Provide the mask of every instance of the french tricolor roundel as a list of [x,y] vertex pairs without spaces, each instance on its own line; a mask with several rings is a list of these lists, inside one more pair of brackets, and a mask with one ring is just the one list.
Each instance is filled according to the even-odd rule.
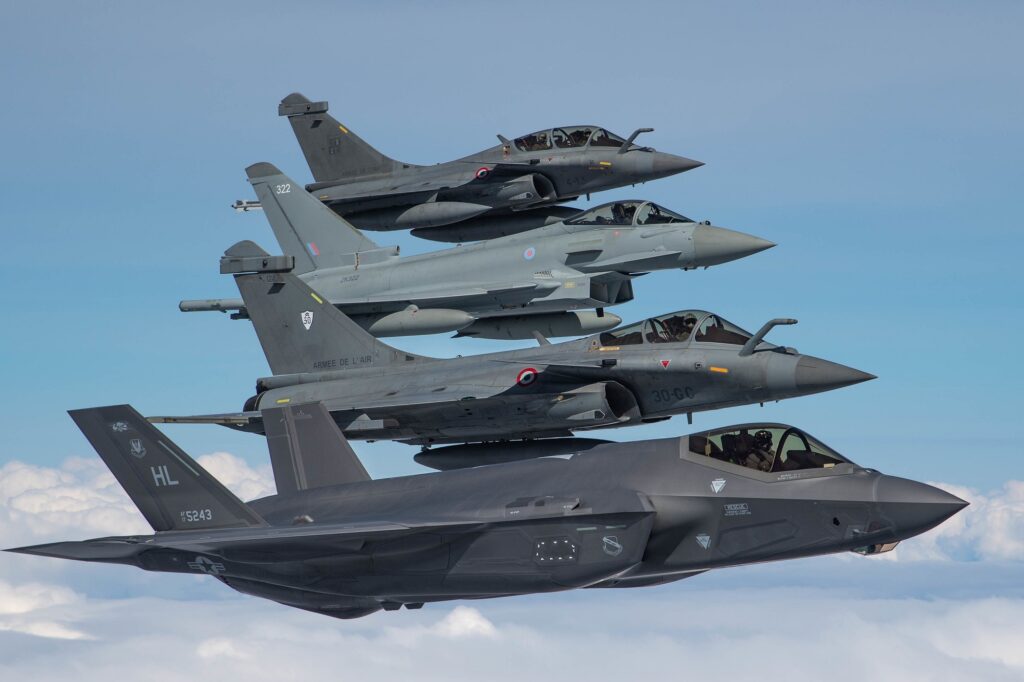
[[516,380],[517,385],[527,386],[533,383],[536,379],[538,374],[536,368],[528,367],[521,370],[518,374]]
[[478,179],[482,179],[486,178],[490,171],[490,169],[486,167],[481,167],[476,171],[475,176]]

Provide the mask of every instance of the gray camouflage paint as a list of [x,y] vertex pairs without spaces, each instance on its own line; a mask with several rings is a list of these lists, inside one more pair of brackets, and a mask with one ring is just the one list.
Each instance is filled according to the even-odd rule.
[[[459,335],[511,339],[531,338],[534,329],[550,337],[587,334],[614,328],[621,320],[602,309],[633,299],[631,280],[637,275],[661,270],[709,267],[754,254],[774,245],[769,241],[724,228],[691,222],[585,225],[562,222],[500,238],[414,256],[400,257],[396,247],[381,247],[324,206],[273,165],[259,162],[246,170],[283,253],[295,257],[297,274],[364,328],[379,337],[459,331]],[[183,300],[179,307],[184,311],[210,310],[246,312],[241,299]]]
[[[528,150],[520,149],[515,142],[502,139],[502,143],[453,161],[426,166],[405,163],[386,157],[328,114],[326,102],[312,102],[297,92],[283,99],[278,110],[280,116],[287,116],[316,181],[306,188],[358,227],[371,230],[417,229],[417,236],[445,241],[464,241],[479,229],[481,239],[537,227],[568,215],[567,209],[556,204],[595,192],[663,178],[701,166],[701,162],[630,143],[638,134],[652,129],[639,129],[623,146],[596,146],[596,136],[581,146]],[[558,129],[537,132],[551,140]],[[453,232],[442,227],[460,223],[463,228]],[[595,131],[603,130],[597,126],[585,126]]]
[[[413,444],[456,443],[564,436],[580,430],[645,423],[676,415],[808,395],[873,379],[870,374],[758,340],[747,355],[740,345],[697,341],[694,334],[686,342],[642,343],[631,345],[604,345],[598,336],[516,350],[440,360],[408,353],[373,338],[297,277],[285,272],[238,274],[235,278],[274,376],[257,380],[257,394],[248,400],[242,413],[184,417],[151,417],[155,423],[218,423],[248,431],[263,432],[259,409],[297,403],[323,402],[350,439],[395,439]],[[262,262],[263,252],[251,242],[242,242],[227,252],[232,258]],[[699,321],[711,314],[693,311]]]

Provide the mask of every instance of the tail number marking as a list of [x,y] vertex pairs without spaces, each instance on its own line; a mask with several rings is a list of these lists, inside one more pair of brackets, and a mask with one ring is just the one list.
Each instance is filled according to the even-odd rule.
[[275,194],[285,194],[291,192],[291,185],[287,183],[285,184],[275,185],[274,188]]
[[212,511],[209,509],[198,509],[194,510],[186,510],[180,511],[181,521],[188,523],[195,523],[205,521],[212,521]]

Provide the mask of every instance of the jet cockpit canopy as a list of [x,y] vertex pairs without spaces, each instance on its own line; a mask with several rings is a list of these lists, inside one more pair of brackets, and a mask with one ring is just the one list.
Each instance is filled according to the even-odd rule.
[[843,465],[853,465],[849,460],[800,429],[783,424],[767,423],[763,424],[748,424],[711,430],[690,435],[688,447],[691,453],[706,456],[722,462],[757,471],[774,473],[810,469],[829,469]]
[[513,142],[518,151],[531,152],[549,150],[553,148],[563,149],[568,148],[596,147],[615,148],[622,147],[626,140],[604,129],[594,126],[571,126],[539,131],[516,138]]
[[702,343],[713,343],[743,346],[752,335],[748,332],[713,313],[697,310],[688,310],[666,314],[603,333],[599,337],[602,346],[617,346],[649,343],[687,343],[691,341]]
[[693,223],[694,221],[682,215],[649,201],[632,200],[608,202],[565,220],[566,225],[647,225],[681,223]]

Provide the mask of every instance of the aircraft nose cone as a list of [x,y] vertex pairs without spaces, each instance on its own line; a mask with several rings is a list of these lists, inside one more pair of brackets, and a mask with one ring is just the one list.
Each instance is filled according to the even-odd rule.
[[882,476],[877,483],[876,499],[883,513],[892,524],[900,537],[905,538],[922,533],[940,524],[967,506],[969,503],[943,490],[920,482],[891,476]]
[[680,173],[697,168],[705,164],[699,161],[680,156],[658,152],[656,152],[652,162],[652,169],[654,174],[658,177],[664,177]]
[[699,225],[694,228],[693,238],[695,254],[695,266],[707,266],[720,264],[748,256],[773,247],[774,243],[755,236],[723,228],[705,225]]
[[850,367],[811,356],[801,356],[795,368],[795,386],[798,391],[806,394],[826,391],[855,384],[874,379],[876,376]]

